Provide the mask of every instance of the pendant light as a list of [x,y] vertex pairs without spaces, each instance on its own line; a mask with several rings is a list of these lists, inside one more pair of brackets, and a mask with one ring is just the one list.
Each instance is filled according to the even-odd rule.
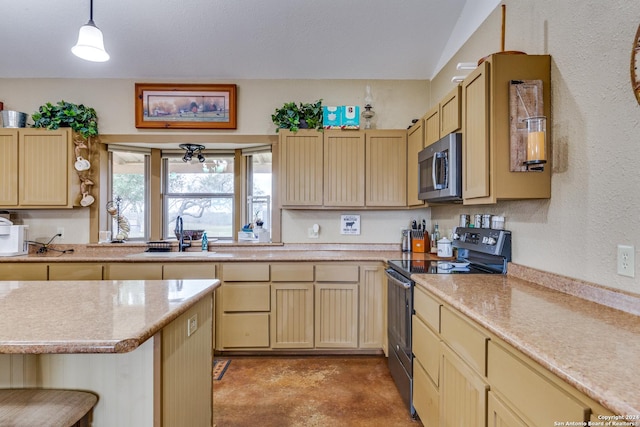
[[73,54],[82,59],[95,62],[104,62],[109,60],[110,56],[104,49],[103,36],[101,31],[95,24],[93,20],[93,0],[90,0],[90,18],[87,24],[83,25],[80,29],[77,43],[71,50]]

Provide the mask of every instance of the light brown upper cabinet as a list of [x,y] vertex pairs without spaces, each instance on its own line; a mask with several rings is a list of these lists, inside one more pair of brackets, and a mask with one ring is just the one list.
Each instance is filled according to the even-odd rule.
[[424,118],[417,121],[407,132],[407,206],[425,206],[425,201],[418,199],[419,188],[418,165],[418,155],[424,146],[424,140],[425,120]]
[[43,208],[73,208],[72,187],[73,172],[72,163],[71,133],[70,129],[47,130],[26,128],[14,129],[5,128],[0,130],[0,208],[26,208],[30,209]]
[[[511,80],[541,80],[543,87],[543,109],[545,117],[550,117],[550,55],[518,55],[494,54],[485,61],[462,82],[463,182],[463,204],[493,204],[499,200],[549,198],[551,194],[550,176],[551,166],[548,162],[543,171],[517,172],[510,172],[510,121],[509,88]],[[550,125],[547,131],[547,139],[550,134]]]
[[436,142],[441,138],[450,133],[459,131],[462,125],[461,110],[461,86],[459,85],[453,89],[436,105],[429,110],[423,118],[425,129],[424,128],[425,147]]
[[407,135],[406,130],[370,130],[365,132],[366,144],[366,192],[365,205],[373,207],[405,207],[407,203]]
[[356,131],[326,130],[324,137],[324,206],[361,207],[365,205],[365,133]]
[[319,207],[323,202],[323,133],[313,130],[301,130],[294,132],[287,130],[280,130],[279,140],[280,144],[281,168],[281,202],[283,206]]
[[295,133],[281,131],[280,140],[282,179],[280,186],[283,196],[282,207],[328,208],[349,207],[406,207],[407,183],[407,130],[327,130],[323,132],[311,131],[299,131]]

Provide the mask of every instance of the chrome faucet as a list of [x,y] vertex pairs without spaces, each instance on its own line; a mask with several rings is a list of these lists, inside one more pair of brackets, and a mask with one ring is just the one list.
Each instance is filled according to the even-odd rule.
[[181,216],[177,216],[176,221],[175,233],[178,240],[178,250],[179,252],[183,252],[185,248],[187,248],[191,246],[191,235],[190,238],[190,242],[188,243],[184,243],[184,241],[183,220]]

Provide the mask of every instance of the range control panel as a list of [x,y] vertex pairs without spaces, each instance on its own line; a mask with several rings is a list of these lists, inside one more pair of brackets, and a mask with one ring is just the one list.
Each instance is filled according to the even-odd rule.
[[510,261],[511,255],[511,232],[507,230],[498,230],[482,228],[473,228],[457,227],[454,232],[453,237],[453,246],[460,249],[465,249],[486,254],[507,257]]

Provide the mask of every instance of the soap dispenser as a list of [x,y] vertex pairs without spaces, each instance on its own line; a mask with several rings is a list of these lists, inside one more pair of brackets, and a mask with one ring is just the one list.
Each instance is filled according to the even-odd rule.
[[203,232],[202,239],[202,251],[204,252],[208,251],[208,240],[206,232]]

